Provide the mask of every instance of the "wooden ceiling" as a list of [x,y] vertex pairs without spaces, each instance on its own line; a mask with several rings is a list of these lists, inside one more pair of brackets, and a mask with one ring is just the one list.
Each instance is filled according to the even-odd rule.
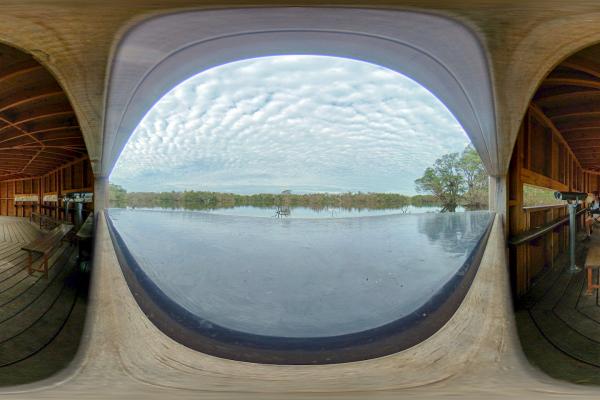
[[11,47],[0,45],[0,180],[23,178],[43,175],[64,164],[87,155],[85,144],[73,109],[65,93],[50,73],[31,56]]
[[534,97],[533,102],[551,121],[564,138],[584,169],[600,171],[600,46],[594,46],[580,52],[564,61],[555,68],[542,83]]

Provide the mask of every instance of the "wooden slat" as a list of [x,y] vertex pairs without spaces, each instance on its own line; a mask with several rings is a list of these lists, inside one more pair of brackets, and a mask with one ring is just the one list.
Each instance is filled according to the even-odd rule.
[[49,250],[53,248],[73,229],[73,225],[61,224],[55,228],[47,234],[22,247],[22,250],[43,254],[48,252]]

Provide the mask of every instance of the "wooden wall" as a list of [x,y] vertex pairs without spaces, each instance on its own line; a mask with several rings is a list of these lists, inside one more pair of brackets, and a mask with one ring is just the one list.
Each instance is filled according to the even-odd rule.
[[[47,174],[40,177],[4,181],[0,181],[0,216],[17,216],[28,217],[34,211],[57,218],[63,218],[61,197],[70,192],[93,192],[94,178],[88,158],[86,157],[65,165]],[[14,197],[19,194],[33,194],[38,195],[39,203],[31,202],[16,203]],[[43,202],[44,195],[57,195],[59,202]],[[94,206],[90,203],[87,207],[89,211]]]
[[[508,210],[509,236],[514,236],[566,216],[568,212],[565,206],[523,207],[523,183],[560,191],[578,191],[591,193],[600,189],[600,175],[594,172],[584,171],[573,153],[551,121],[533,105],[528,111],[522,124],[512,156],[509,173],[509,197]],[[526,244],[510,247],[510,264],[513,290],[517,297],[525,294],[539,274],[546,268],[553,266],[556,258],[560,253],[568,250],[568,226],[564,225],[544,236]],[[582,217],[578,221],[581,228]]]

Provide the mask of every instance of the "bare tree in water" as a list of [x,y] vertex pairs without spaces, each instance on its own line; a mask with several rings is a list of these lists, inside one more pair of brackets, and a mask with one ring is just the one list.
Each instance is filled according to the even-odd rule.
[[285,190],[281,192],[280,201],[276,206],[275,217],[279,218],[286,217],[291,215],[290,200],[291,190]]

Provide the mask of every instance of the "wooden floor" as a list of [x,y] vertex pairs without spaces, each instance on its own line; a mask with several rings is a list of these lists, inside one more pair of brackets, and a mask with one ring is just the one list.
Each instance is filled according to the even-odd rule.
[[[571,273],[567,271],[568,257],[564,255],[556,260],[555,265],[538,278],[532,289],[518,305],[516,314],[520,338],[525,352],[532,363],[555,378],[577,383],[600,385],[600,295],[596,289],[592,294],[586,294],[586,282],[585,271]],[[600,246],[600,229],[597,229],[590,241],[583,241],[580,237],[578,242],[577,265],[583,265],[587,251],[591,246]],[[598,282],[598,274],[594,273],[594,281]]]
[[85,295],[79,273],[76,268],[76,248],[65,243],[53,253],[49,261],[49,276],[46,280],[40,272],[29,276],[27,269],[27,253],[20,249],[24,244],[41,235],[41,231],[26,219],[13,217],[0,217],[0,385],[10,385],[31,382],[47,377],[60,370],[71,361],[77,349],[85,315]]

